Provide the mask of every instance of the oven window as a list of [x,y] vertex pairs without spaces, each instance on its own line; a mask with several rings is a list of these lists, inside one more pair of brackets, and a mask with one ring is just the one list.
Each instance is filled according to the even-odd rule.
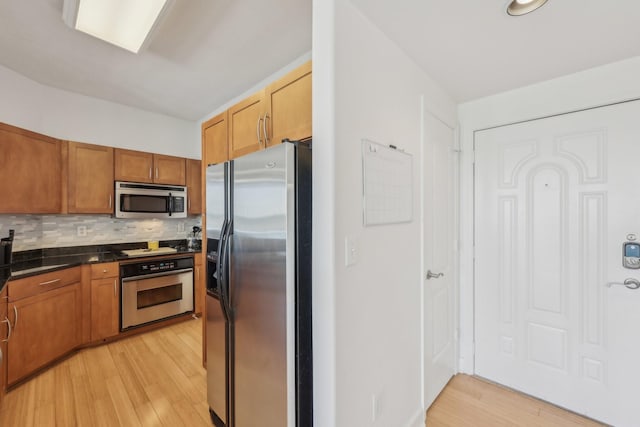
[[137,291],[137,308],[140,309],[163,304],[174,301],[182,300],[182,290],[183,286],[181,282],[177,284],[150,289]]
[[160,213],[168,212],[168,201],[166,196],[157,196],[133,194],[121,194],[121,199],[120,210],[123,212],[137,212]]

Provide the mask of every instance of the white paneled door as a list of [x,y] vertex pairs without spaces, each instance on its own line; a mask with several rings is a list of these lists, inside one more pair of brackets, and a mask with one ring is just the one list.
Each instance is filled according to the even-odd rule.
[[453,375],[455,364],[455,342],[454,338],[455,310],[455,277],[454,242],[456,182],[455,175],[455,159],[453,130],[426,112],[424,121],[425,137],[424,163],[425,173],[424,216],[425,220],[424,236],[425,248],[424,257],[424,290],[423,295],[425,343],[424,370],[425,408],[429,407]]
[[636,101],[476,132],[475,221],[475,370],[478,375],[616,426],[640,426],[640,411],[638,407],[638,386],[640,382],[640,291],[609,283],[623,282],[627,278],[640,279],[640,271],[622,267],[622,245],[631,234],[640,235],[640,102]]

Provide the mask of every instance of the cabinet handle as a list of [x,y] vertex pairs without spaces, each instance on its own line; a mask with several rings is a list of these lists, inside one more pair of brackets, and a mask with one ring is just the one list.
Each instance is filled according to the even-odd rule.
[[8,342],[10,339],[12,331],[11,323],[9,319],[6,316],[5,319],[1,321],[0,322],[0,323],[4,323],[6,322],[8,326],[8,331],[7,338],[1,341],[2,342]]
[[265,148],[268,146],[269,142],[268,132],[267,121],[269,118],[269,117],[268,113],[265,113],[263,123],[263,130],[265,141]]
[[114,279],[114,298],[117,297],[117,281],[118,280]]
[[261,147],[262,143],[260,131],[260,124],[263,119],[262,117],[259,117],[257,122],[256,131],[256,132],[258,143]]
[[155,169],[155,174],[156,180],[159,176],[159,169],[157,166]]
[[152,179],[152,167],[150,167],[149,170],[149,179]]
[[14,312],[14,322],[13,329],[15,330],[17,326],[18,318],[18,311],[16,306],[14,304],[13,308]]
[[110,193],[109,197],[108,206],[110,210],[112,207],[112,196]]
[[200,269],[198,266],[196,269],[196,279],[199,280],[200,278],[199,279],[200,273]]
[[53,284],[61,281],[61,279],[55,279],[48,281],[39,283],[39,286],[43,286]]

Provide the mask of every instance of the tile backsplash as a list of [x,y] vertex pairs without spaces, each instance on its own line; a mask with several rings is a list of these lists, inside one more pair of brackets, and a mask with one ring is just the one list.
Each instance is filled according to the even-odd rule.
[[201,217],[197,216],[180,219],[148,219],[144,220],[122,219],[117,219],[107,215],[9,215],[0,215],[0,237],[8,236],[9,229],[15,229],[15,236],[13,250],[20,251],[44,248],[137,242],[151,240],[174,240],[185,239],[194,225],[201,226]]

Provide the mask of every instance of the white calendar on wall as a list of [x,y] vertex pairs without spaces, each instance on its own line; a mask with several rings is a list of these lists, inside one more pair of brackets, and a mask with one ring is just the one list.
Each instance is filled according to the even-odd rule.
[[412,164],[413,156],[392,146],[388,146],[364,139],[362,143],[363,175],[363,220],[365,226],[408,222],[412,222],[413,196],[412,180],[413,176]]

